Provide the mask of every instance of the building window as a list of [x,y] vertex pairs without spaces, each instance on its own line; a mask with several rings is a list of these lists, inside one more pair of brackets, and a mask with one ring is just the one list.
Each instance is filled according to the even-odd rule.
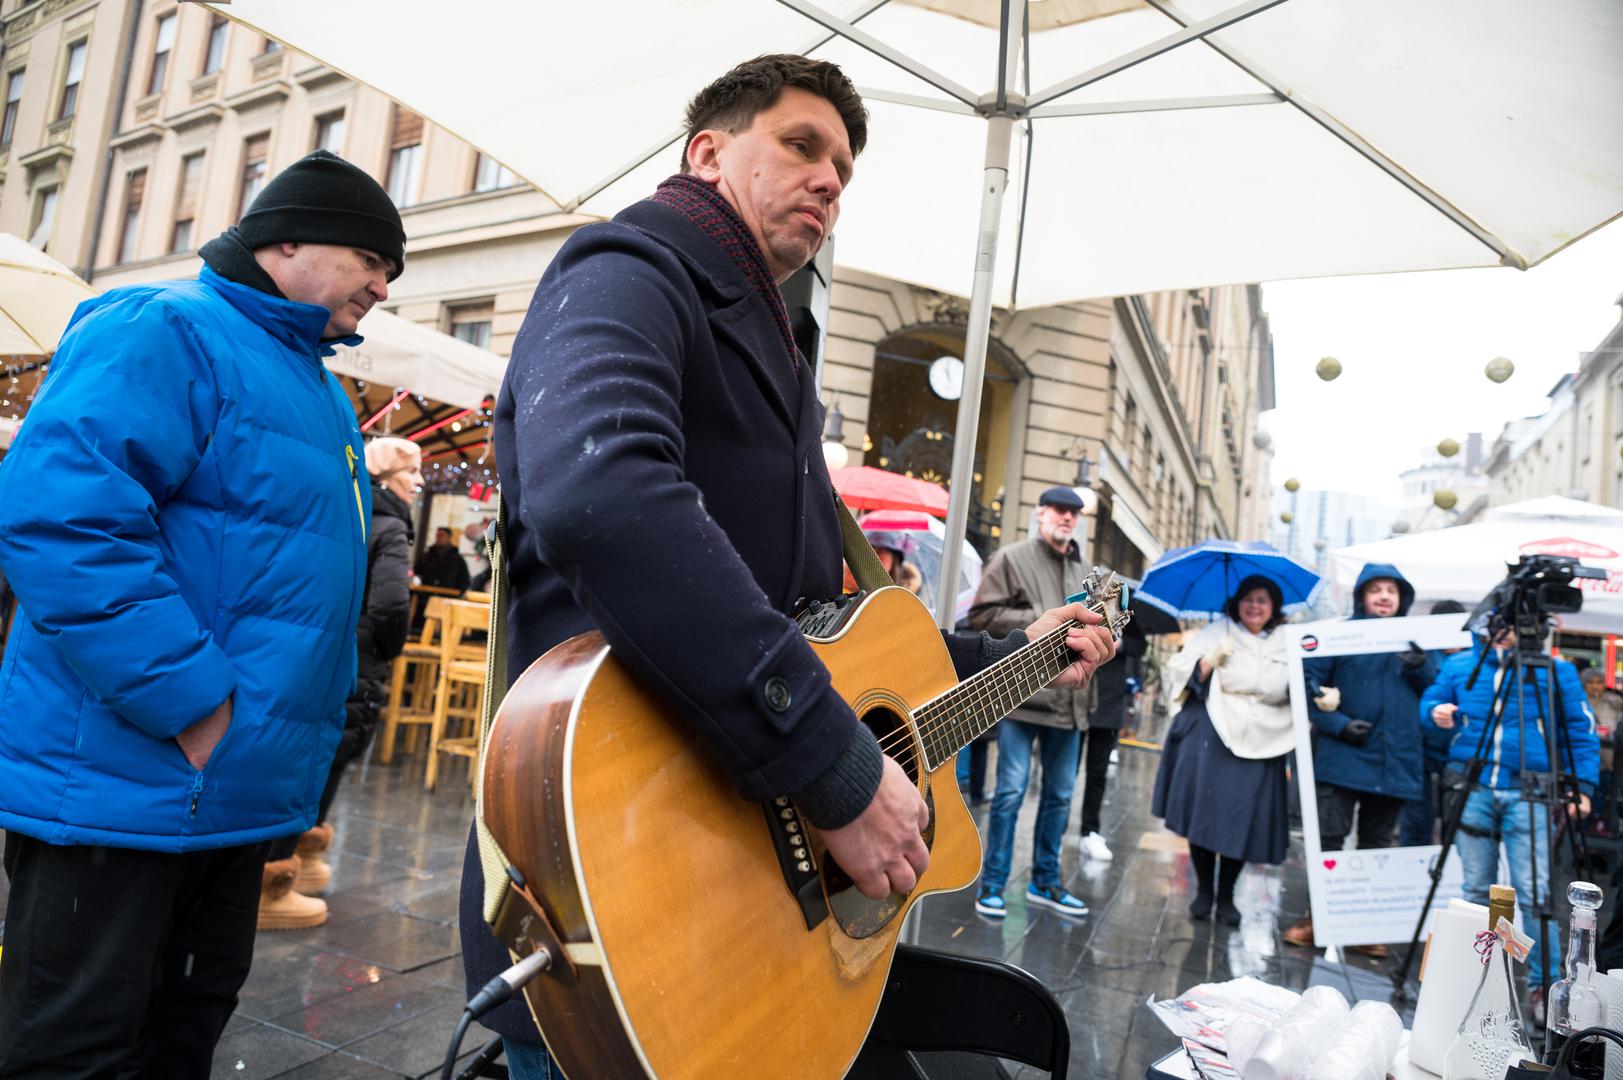
[[198,152],[185,156],[181,162],[174,221],[169,250],[173,252],[187,251],[194,246],[193,238],[197,207],[202,180],[204,153]]
[[397,207],[410,206],[415,198],[423,130],[423,118],[412,111],[396,105],[388,172],[387,191]]
[[460,340],[487,350],[490,346],[494,305],[492,300],[483,302],[459,305],[451,308],[449,318],[451,335]]
[[147,90],[148,95],[160,92],[163,88],[168,66],[174,43],[178,18],[176,14],[172,12],[158,19],[153,59]]
[[346,130],[345,115],[343,109],[317,117],[316,122],[313,150],[324,150],[341,155]]
[[223,66],[230,22],[223,16],[216,14],[212,16],[206,41],[206,47],[202,74],[206,75],[215,73],[221,70]]
[[13,136],[24,84],[25,69],[19,69],[10,73],[6,82],[6,92],[3,117],[0,121],[0,144],[9,144]]
[[140,214],[144,198],[147,172],[144,168],[128,173],[126,180],[126,195],[118,247],[114,262],[122,263],[134,257],[137,244]]
[[1131,466],[1137,429],[1137,405],[1129,393],[1125,398],[1123,431],[1120,446],[1125,465]]
[[263,41],[260,53],[262,55],[274,53],[281,50],[282,44],[278,41],[272,38],[266,37]]
[[270,133],[261,133],[245,140],[238,213],[239,218],[249,209],[253,201],[265,184]]
[[68,46],[66,69],[57,120],[63,120],[75,115],[80,86],[83,77],[87,50],[87,41],[82,40]]
[[47,246],[53,226],[58,194],[57,188],[53,186],[39,191],[35,194],[29,237],[29,243],[43,251]]
[[473,191],[482,192],[515,186],[519,181],[511,171],[492,158],[480,153],[476,158]]

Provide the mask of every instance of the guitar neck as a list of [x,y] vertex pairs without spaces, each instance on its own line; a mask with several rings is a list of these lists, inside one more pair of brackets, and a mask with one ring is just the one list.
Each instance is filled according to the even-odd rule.
[[1077,659],[1065,646],[1067,631],[1077,623],[1069,621],[919,707],[913,715],[921,737],[927,768],[931,771],[994,726],[1001,719],[1035,695]]

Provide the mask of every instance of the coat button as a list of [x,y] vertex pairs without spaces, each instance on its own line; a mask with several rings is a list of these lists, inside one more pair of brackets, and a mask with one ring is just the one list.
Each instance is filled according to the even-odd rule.
[[787,711],[792,703],[792,696],[788,683],[782,677],[774,676],[767,680],[764,687],[764,695],[767,705],[775,712],[782,713]]

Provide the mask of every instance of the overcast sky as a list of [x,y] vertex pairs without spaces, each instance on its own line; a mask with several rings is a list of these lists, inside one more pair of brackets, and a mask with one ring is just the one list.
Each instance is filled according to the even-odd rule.
[[[1595,348],[1620,317],[1614,302],[1623,292],[1623,220],[1583,239],[1528,272],[1500,268],[1267,283],[1263,301],[1274,331],[1277,405],[1261,422],[1274,436],[1273,484],[1294,476],[1307,488],[1347,491],[1399,502],[1399,473],[1419,462],[1423,451],[1448,435],[1465,444],[1467,432],[1480,431],[1489,444],[1507,420],[1543,412],[1547,394],[1563,373],[1576,371],[1581,353]],[[1482,370],[1497,355],[1512,359],[1516,373],[1503,384],[1493,384]],[[1320,358],[1328,355],[1340,359],[1344,373],[1332,383],[1322,382],[1313,371]]]

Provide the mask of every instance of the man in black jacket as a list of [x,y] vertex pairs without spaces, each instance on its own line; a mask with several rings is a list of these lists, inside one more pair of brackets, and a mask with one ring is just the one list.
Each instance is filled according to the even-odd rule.
[[470,572],[464,559],[454,543],[452,529],[443,526],[436,529],[435,542],[420,555],[412,570],[423,585],[455,589],[459,592],[465,592],[470,586]]
[[[507,530],[509,673],[515,677],[548,647],[586,630],[599,629],[619,659],[692,722],[745,798],[792,796],[861,891],[872,897],[911,890],[929,860],[920,832],[929,816],[919,792],[830,685],[830,676],[789,616],[803,598],[831,598],[841,590],[841,541],[833,494],[821,450],[822,415],[808,362],[796,352],[778,285],[815,255],[838,218],[839,198],[866,137],[866,115],[856,91],[835,65],[794,56],[768,56],[744,63],[700,93],[690,105],[682,171],[614,219],[576,231],[548,268],[517,338],[495,411],[494,438]],[[471,838],[460,915],[471,990],[510,963],[482,922],[482,878]],[[494,1011],[483,1021],[504,1036],[515,1077],[546,1076],[548,1065],[533,1023],[520,1003]],[[1061,680],[1078,687],[1114,653],[1109,636],[1090,614],[1066,642],[1080,655]],[[947,639],[961,675],[1026,641],[1018,630],[999,643],[983,635]],[[1040,632],[1082,615],[1075,604],[1031,624]]]

